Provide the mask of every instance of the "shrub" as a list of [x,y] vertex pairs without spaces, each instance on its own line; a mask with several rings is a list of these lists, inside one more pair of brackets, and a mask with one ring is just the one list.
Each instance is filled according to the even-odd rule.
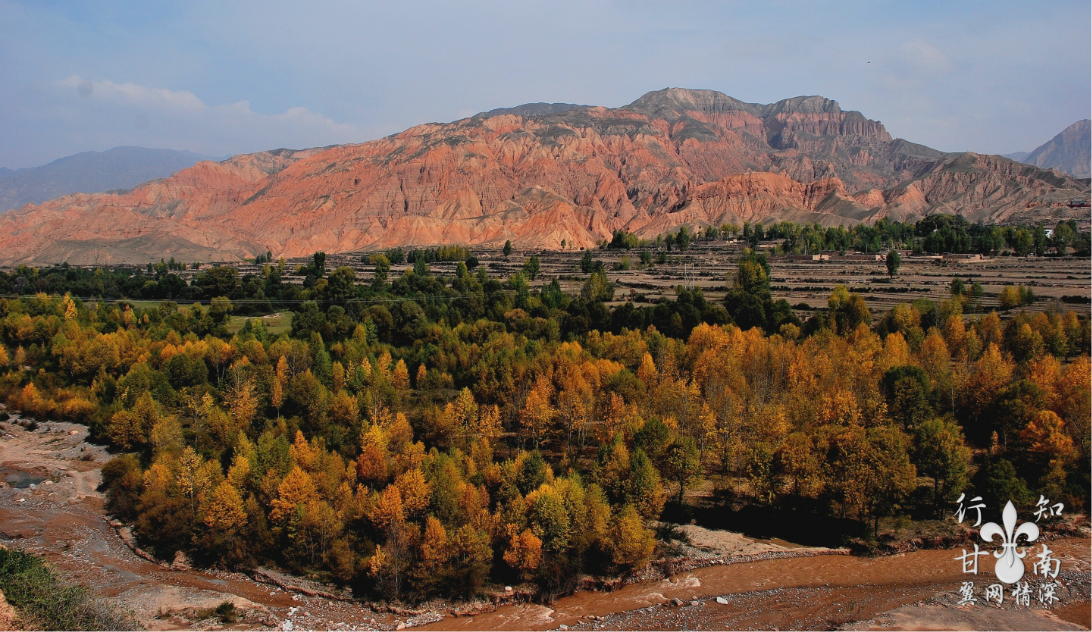
[[22,629],[59,630],[123,630],[142,629],[131,613],[124,611],[100,599],[94,597],[86,587],[67,583],[56,572],[39,557],[18,549],[0,548],[0,589],[18,614],[18,622]]

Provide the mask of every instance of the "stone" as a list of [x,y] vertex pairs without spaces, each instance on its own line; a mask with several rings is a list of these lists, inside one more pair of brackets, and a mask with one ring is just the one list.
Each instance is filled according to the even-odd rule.
[[176,571],[185,571],[192,570],[192,564],[187,555],[183,551],[179,550],[175,555],[170,568]]
[[727,598],[721,596],[717,596],[715,601],[719,604],[726,605],[730,602]]

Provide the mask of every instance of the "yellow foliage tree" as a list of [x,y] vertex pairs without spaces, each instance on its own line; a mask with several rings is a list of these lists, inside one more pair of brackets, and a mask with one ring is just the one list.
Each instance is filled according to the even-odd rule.
[[645,527],[634,507],[627,505],[617,514],[611,522],[608,540],[608,547],[611,558],[615,565],[625,568],[637,568],[643,566],[650,558],[655,548],[655,536],[653,532]]
[[505,563],[519,572],[525,581],[530,579],[541,563],[542,555],[542,541],[530,529],[525,529],[519,534],[514,525],[510,525],[510,531],[509,545],[503,556]]
[[1020,434],[1020,439],[1027,444],[1029,451],[1041,462],[1048,463],[1052,466],[1057,465],[1064,466],[1070,462],[1074,455],[1074,445],[1072,440],[1066,432],[1063,420],[1055,412],[1048,410],[1040,411],[1036,416]]
[[541,442],[545,437],[556,414],[551,402],[553,389],[549,379],[544,375],[539,375],[526,399],[524,406],[520,412],[520,425],[524,435],[533,441],[537,450]]
[[400,359],[397,364],[396,364],[391,376],[391,385],[398,390],[404,390],[409,388],[409,376],[408,369],[403,359]]
[[389,485],[380,493],[376,502],[369,514],[369,518],[378,530],[386,531],[393,525],[404,523],[405,515],[399,490],[395,485]]
[[243,501],[236,488],[229,481],[224,481],[217,486],[213,493],[208,507],[205,512],[204,525],[220,533],[226,533],[238,530],[246,524],[248,518]]
[[298,505],[318,501],[318,494],[311,476],[297,465],[289,473],[280,484],[277,489],[277,497],[270,502],[271,508],[269,517],[271,521],[278,524],[286,521]]
[[407,517],[414,518],[420,515],[428,508],[431,491],[431,487],[426,481],[420,469],[413,468],[399,475],[394,482],[394,486],[400,494],[402,506]]

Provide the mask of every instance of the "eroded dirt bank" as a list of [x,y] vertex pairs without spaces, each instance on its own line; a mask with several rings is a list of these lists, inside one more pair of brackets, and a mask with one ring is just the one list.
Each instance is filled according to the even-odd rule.
[[[485,630],[514,629],[799,629],[803,628],[906,629],[1089,629],[1090,539],[1075,537],[1050,543],[1063,565],[1064,601],[1049,612],[1033,608],[956,608],[955,592],[964,577],[951,551],[929,550],[882,558],[863,558],[805,550],[811,556],[768,559],[702,568],[660,580],[630,584],[612,592],[580,592],[547,606],[535,604],[504,605],[491,612],[443,619],[428,610],[416,615],[377,612],[359,603],[302,595],[235,573],[173,569],[137,556],[123,542],[103,514],[99,469],[108,457],[103,447],[86,444],[86,427],[63,423],[40,423],[33,433],[11,421],[0,425],[0,539],[46,557],[72,578],[129,607],[148,629],[284,629],[289,621],[294,629],[388,629],[425,624],[430,629]],[[723,556],[776,557],[800,552],[778,544],[759,542],[734,534],[686,527],[692,543]],[[243,615],[238,624],[223,626],[206,611],[230,600]]]

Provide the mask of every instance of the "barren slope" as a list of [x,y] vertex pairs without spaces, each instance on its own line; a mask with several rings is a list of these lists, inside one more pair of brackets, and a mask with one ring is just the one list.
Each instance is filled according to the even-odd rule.
[[647,94],[623,109],[580,106],[517,108],[486,113],[447,124],[426,124],[368,143],[302,151],[278,150],[201,163],[166,180],[152,181],[123,194],[74,195],[0,215],[0,264],[68,261],[74,263],[141,262],[172,256],[182,260],[231,260],[270,250],[276,255],[303,256],[317,250],[336,252],[393,246],[450,243],[497,245],[508,239],[527,248],[590,247],[619,227],[650,237],[683,224],[699,227],[726,222],[792,220],[846,225],[883,218],[912,219],[934,211],[961,213],[977,221],[1054,220],[1074,214],[1063,202],[1088,193],[1087,183],[995,156],[946,154],[890,136],[880,124],[822,97],[799,97],[768,105],[745,103],[714,91],[670,89]]

